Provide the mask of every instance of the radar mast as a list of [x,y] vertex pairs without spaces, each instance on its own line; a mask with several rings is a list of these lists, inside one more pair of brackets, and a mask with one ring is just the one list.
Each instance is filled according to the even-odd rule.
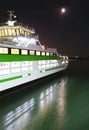
[[12,15],[14,18],[14,11],[7,11],[9,14],[9,20],[12,21]]
[[15,14],[14,16],[14,11],[7,11],[9,14],[9,18],[7,22],[5,23],[9,26],[14,26],[14,23],[18,21],[12,19],[12,17],[16,18]]

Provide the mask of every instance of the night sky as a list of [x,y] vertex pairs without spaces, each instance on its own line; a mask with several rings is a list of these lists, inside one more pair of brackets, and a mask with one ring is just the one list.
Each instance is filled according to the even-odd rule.
[[[30,0],[6,0],[1,0],[0,3],[0,22],[3,22],[7,20],[8,15],[7,10],[12,10],[14,11],[18,21],[30,26],[34,28],[39,37],[41,44],[46,44],[48,47],[57,48],[59,52],[60,53],[64,55],[73,56],[77,55],[82,56],[89,56],[89,4],[88,0]],[[62,7],[66,7],[67,11],[63,16],[60,12],[60,10]]]

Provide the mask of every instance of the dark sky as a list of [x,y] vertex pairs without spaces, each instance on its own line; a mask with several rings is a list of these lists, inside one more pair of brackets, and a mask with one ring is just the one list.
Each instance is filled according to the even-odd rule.
[[[71,55],[89,56],[89,4],[88,0],[30,0],[6,0],[1,0],[0,3],[0,21],[2,22],[7,20],[7,16],[8,16],[6,11],[9,10],[14,10],[18,21],[35,28],[36,33],[40,36],[39,37],[41,44],[46,44],[47,46],[57,48],[58,50],[61,54],[65,54],[69,56]],[[61,15],[59,11],[61,7],[65,7],[67,8],[67,12],[65,15]]]

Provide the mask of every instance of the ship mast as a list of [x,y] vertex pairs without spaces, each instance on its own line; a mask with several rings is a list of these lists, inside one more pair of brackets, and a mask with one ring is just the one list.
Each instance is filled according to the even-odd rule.
[[12,15],[14,18],[14,11],[7,11],[9,14],[9,20],[12,21]]
[[9,18],[7,22],[5,23],[9,25],[7,26],[14,26],[14,23],[18,21],[12,20],[12,17],[16,18],[15,14],[14,16],[14,11],[7,11],[9,14]]

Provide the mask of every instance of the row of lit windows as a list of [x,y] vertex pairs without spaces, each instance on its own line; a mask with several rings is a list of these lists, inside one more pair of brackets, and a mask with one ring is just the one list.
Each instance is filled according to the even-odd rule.
[[31,60],[30,62],[26,61],[21,61],[23,62],[1,62],[0,65],[0,76],[4,76],[3,75],[5,76],[6,75],[18,73],[24,72],[28,72],[33,70],[33,63]]
[[29,50],[24,49],[10,48],[0,47],[0,54],[16,54],[20,55],[18,54],[25,55],[36,55],[41,56],[39,55],[46,56],[44,55],[49,56],[56,56],[57,54],[56,53],[48,52],[41,51]]
[[44,65],[48,64],[52,64],[50,63],[54,64],[58,63],[58,60],[40,60],[39,63],[39,65],[43,65],[44,63]]
[[31,67],[23,67],[19,68],[21,67],[12,68],[6,69],[8,68],[4,69],[0,69],[0,76],[7,75],[12,74],[10,73],[14,74],[15,73],[28,72],[33,70],[33,66],[29,66]]
[[0,32],[0,37],[11,36],[17,36],[21,34],[27,36],[31,35],[30,34],[30,32],[28,31],[26,31],[20,28],[14,29],[15,28],[11,29],[9,28],[7,29],[1,29]]
[[20,62],[0,62],[0,69],[11,68],[24,67],[26,67],[33,66],[33,62],[32,61],[28,62],[30,61],[22,61]]
[[59,66],[58,61],[56,60],[45,60],[47,61],[43,60],[45,61],[41,60],[43,61],[39,61],[39,69],[46,69]]

